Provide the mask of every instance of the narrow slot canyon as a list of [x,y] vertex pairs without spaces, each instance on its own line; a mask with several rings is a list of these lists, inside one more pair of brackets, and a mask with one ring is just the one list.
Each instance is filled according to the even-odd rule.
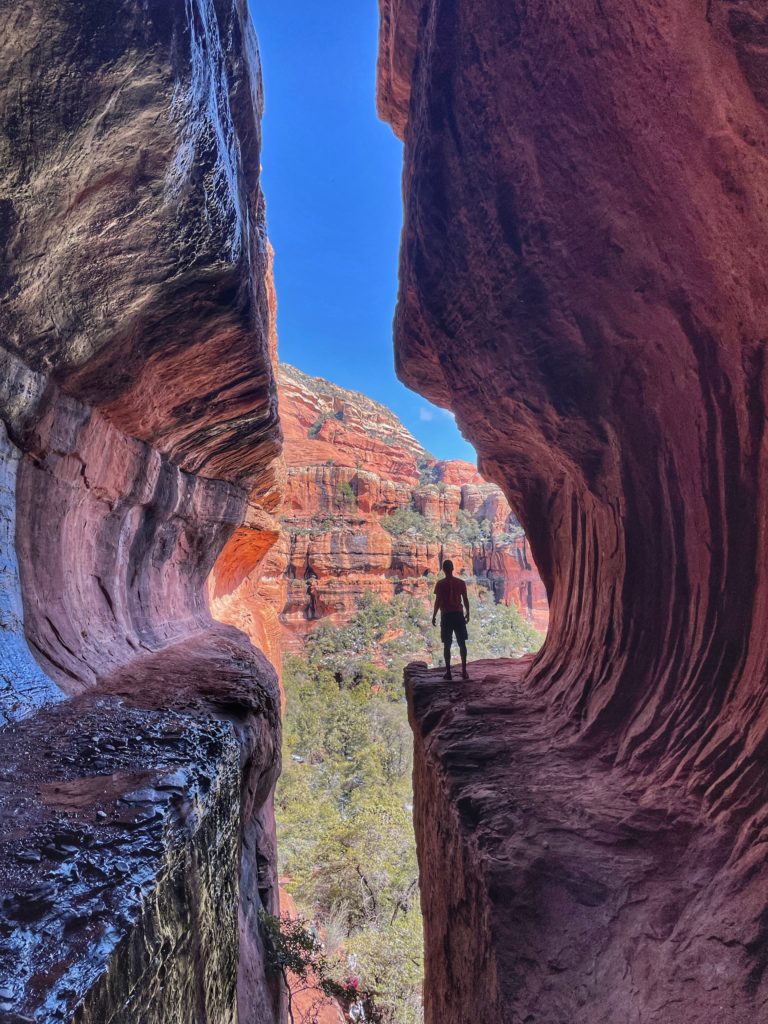
[[[385,406],[365,338],[325,373],[286,358],[278,332],[283,198],[268,238],[265,194],[286,168],[270,165],[264,86],[258,36],[270,13],[244,0],[3,0],[0,48],[2,300],[0,322],[0,1023],[99,1024],[750,1024],[766,1017],[768,950],[766,844],[766,469],[766,151],[768,147],[768,17],[758,0],[495,2],[488,0],[379,0],[378,64],[367,67],[381,119],[402,144],[402,217],[393,355],[398,379],[428,403]],[[469,679],[447,678],[431,603],[446,558],[469,593]],[[264,50],[264,61],[301,65],[301,50]],[[348,386],[355,363],[370,370],[370,390]],[[309,48],[336,46],[336,26]],[[444,434],[458,455],[430,450]],[[343,259],[331,245],[317,263]]]

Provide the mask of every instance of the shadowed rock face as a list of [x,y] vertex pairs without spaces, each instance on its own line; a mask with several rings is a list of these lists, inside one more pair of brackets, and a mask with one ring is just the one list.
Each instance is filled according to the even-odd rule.
[[[240,633],[223,630],[192,641],[192,651],[213,668],[206,693],[199,674],[172,650],[146,668],[139,680],[114,678],[99,695],[89,693],[29,717],[3,739],[4,776],[0,791],[0,813],[16,827],[3,833],[2,921],[0,1010],[21,1009],[22,1019],[94,1022],[236,1020],[238,963],[246,936],[258,936],[253,919],[261,899],[269,902],[271,881],[240,860],[240,843],[258,840],[261,852],[269,851],[267,797],[274,782],[278,705],[277,692],[258,694],[252,683],[254,653]],[[248,992],[253,1020],[273,1021],[272,996],[250,981]],[[222,721],[215,711],[224,702],[241,713],[236,721]],[[241,800],[243,777],[260,781],[260,790]],[[143,683],[144,696],[137,702],[133,683]],[[233,654],[245,659],[238,678]],[[243,773],[245,757],[257,762]],[[245,958],[251,969],[262,956]]]
[[[274,372],[273,292],[259,176],[261,85],[256,43],[245,0],[117,0],[77,3],[0,2],[0,242],[3,248],[0,312],[0,410],[3,429],[0,528],[0,722],[22,720],[0,732],[0,816],[24,809],[8,837],[0,871],[0,1012],[75,1014],[78,1020],[169,1019],[158,991],[164,977],[183,1020],[239,1018],[267,1022],[279,1014],[280,994],[264,974],[258,908],[276,909],[271,791],[279,766],[279,698],[274,670],[242,634],[211,620],[204,585],[216,558],[242,522],[268,548],[270,514],[279,505],[282,474]],[[26,889],[45,877],[45,899],[17,918]],[[132,780],[144,771],[152,779],[134,799]],[[48,799],[59,785],[75,804]],[[125,985],[130,986],[133,1017],[125,1015]],[[183,762],[189,787],[175,773]]]
[[[764,830],[766,719],[762,709],[767,665],[764,507],[766,503],[766,169],[766,15],[761,4],[721,0],[659,5],[612,1],[601,5],[437,0],[396,5],[384,1],[381,95],[384,111],[405,139],[405,223],[396,329],[398,371],[405,382],[453,411],[479,453],[482,471],[503,485],[530,538],[533,555],[549,591],[551,615],[547,644],[524,678],[542,721],[537,771],[545,771],[549,736],[611,769],[601,778],[608,843],[650,842],[660,813],[682,843],[683,873],[720,897],[694,906],[679,878],[669,881],[669,931],[673,944],[663,956],[646,931],[618,916],[583,941],[606,944],[628,965],[620,985],[624,1017],[594,977],[576,997],[583,970],[551,968],[532,956],[530,981],[501,1004],[507,1019],[618,1021],[704,1021],[715,1016],[746,1023],[764,999],[765,863],[759,843]],[[521,853],[530,868],[490,894],[491,903],[536,883],[540,899],[530,907],[544,949],[559,925],[542,911],[553,891],[548,852]],[[634,838],[620,837],[608,811],[612,772],[649,814]],[[531,954],[535,924],[496,937],[521,960]],[[574,861],[592,824],[567,824]],[[638,982],[631,969],[637,955],[649,960],[654,981]],[[632,884],[638,900],[648,894],[653,874]],[[723,942],[741,952],[724,970]],[[440,873],[433,870],[429,899],[439,899]],[[438,756],[423,772],[449,771]],[[434,973],[427,983],[432,992],[447,980]],[[555,860],[568,864],[567,842]],[[711,991],[710,1005],[692,993]],[[427,940],[443,941],[439,926]]]
[[33,657],[27,643],[24,631],[23,605],[16,544],[16,497],[18,466],[21,455],[8,440],[4,426],[0,431],[0,678],[2,685],[0,692],[0,725],[7,725],[10,721],[24,717],[45,704],[63,700],[63,694],[43,671]]
[[267,320],[268,298],[263,200],[258,186],[261,96],[256,39],[242,0],[200,0],[187,4],[113,0],[107,3],[3,3],[6,25],[0,88],[3,109],[2,170],[5,299],[0,316],[4,345],[35,371],[51,375],[71,395],[103,409],[115,425],[169,456],[185,469],[230,479],[258,479],[277,452],[275,396],[270,366],[253,342]]

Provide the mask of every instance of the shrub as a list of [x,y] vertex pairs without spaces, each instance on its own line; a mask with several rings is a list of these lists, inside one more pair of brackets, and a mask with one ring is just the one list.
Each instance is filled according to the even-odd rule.
[[381,520],[381,525],[390,533],[395,536],[401,536],[411,533],[422,539],[430,541],[440,541],[440,531],[436,524],[429,520],[421,513],[412,508],[407,509],[398,509]]
[[335,519],[329,518],[313,521],[308,524],[304,521],[287,519],[283,520],[284,528],[291,537],[307,536],[316,537],[329,532],[342,525],[343,521],[339,518]]
[[[375,991],[375,1013],[366,1006],[367,1021],[378,1019],[384,1024],[419,1024],[421,1020],[422,934],[418,895],[418,871],[412,821],[412,740],[402,688],[402,667],[415,658],[439,664],[441,641],[423,601],[403,593],[386,602],[372,592],[363,596],[357,612],[343,628],[323,620],[306,640],[303,656],[285,655],[283,681],[286,698],[283,738],[283,771],[276,794],[280,869],[303,914],[320,925],[329,942],[334,934],[345,956],[352,956],[360,993]],[[469,655],[474,658],[515,656],[538,648],[542,639],[513,608],[495,604],[491,593],[473,591]],[[285,937],[279,921],[271,920],[269,927],[278,930],[276,969],[302,973],[302,958],[317,951],[300,929]],[[324,975],[333,979],[345,976],[332,965]],[[316,978],[324,971],[311,967]]]
[[[265,943],[267,969],[281,976],[288,996],[288,1013],[291,1024],[314,1024],[322,1007],[338,1002],[347,1013],[355,1004],[365,1008],[365,1020],[378,1023],[381,1019],[375,1007],[372,993],[362,990],[357,979],[348,975],[341,960],[331,961],[324,955],[322,942],[305,920],[291,919],[286,914],[279,917],[262,910],[259,916]],[[299,1009],[294,1000],[302,993],[311,995],[303,1000],[303,1008]]]
[[336,411],[329,411],[323,412],[313,424],[308,428],[308,437],[313,438],[317,437],[325,422],[333,418],[339,420],[343,420],[343,410],[338,410]]
[[518,540],[524,536],[524,531],[521,525],[513,515],[510,515],[504,530],[497,534],[494,539],[500,543],[512,543]]
[[456,531],[462,542],[469,545],[475,545],[483,542],[484,538],[479,522],[463,510],[459,510],[457,514]]
[[439,477],[439,472],[437,466],[433,464],[430,460],[420,457],[417,461],[417,467],[419,474],[419,485],[426,486],[438,483]]
[[336,497],[337,499],[337,503],[341,505],[350,504],[356,505],[357,500],[357,496],[350,482],[344,481],[338,485]]
[[458,510],[455,526],[446,526],[449,535],[456,537],[464,544],[471,546],[485,543],[493,538],[493,523],[487,519],[477,520],[463,510]]

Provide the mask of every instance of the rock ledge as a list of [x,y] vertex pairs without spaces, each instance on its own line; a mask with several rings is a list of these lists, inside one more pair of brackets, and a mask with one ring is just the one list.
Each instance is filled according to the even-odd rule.
[[409,711],[415,738],[415,811],[426,940],[426,1021],[430,1024],[463,1024],[467,1021],[549,1024],[712,1024],[748,1024],[758,1018],[765,999],[762,901],[759,882],[749,883],[738,853],[714,830],[703,830],[697,806],[675,789],[642,789],[633,774],[617,772],[599,758],[559,744],[536,692],[524,681],[529,659],[471,663],[471,682],[443,683],[442,672],[414,663],[405,671]]

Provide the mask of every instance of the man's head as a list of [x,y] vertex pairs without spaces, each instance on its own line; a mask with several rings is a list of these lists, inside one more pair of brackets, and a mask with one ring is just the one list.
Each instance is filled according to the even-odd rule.
[[454,563],[450,560],[446,559],[443,563],[442,567],[444,572],[445,572],[446,576],[451,576],[454,571]]

